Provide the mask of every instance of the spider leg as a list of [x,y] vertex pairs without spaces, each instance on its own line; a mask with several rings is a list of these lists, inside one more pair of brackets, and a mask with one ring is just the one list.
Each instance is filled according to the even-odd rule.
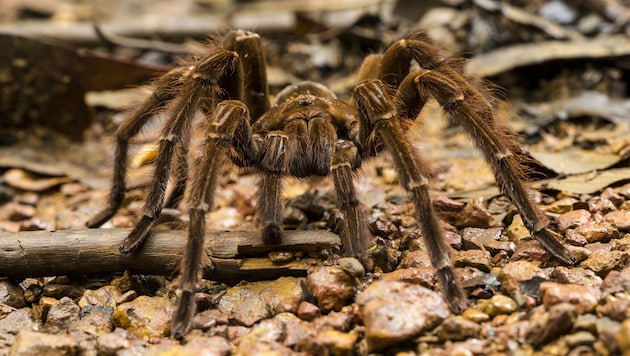
[[353,170],[359,166],[360,162],[357,148],[352,142],[344,140],[337,144],[337,149],[333,156],[330,169],[332,173],[338,201],[344,217],[344,230],[340,235],[343,237],[344,255],[357,257],[365,263],[367,247],[367,238],[369,235],[363,213],[356,195],[352,174]]
[[468,132],[476,145],[482,151],[486,161],[491,165],[498,185],[503,193],[508,196],[518,209],[525,225],[536,239],[554,256],[565,263],[570,264],[575,262],[573,257],[557,238],[555,233],[547,228],[548,222],[546,218],[530,198],[522,179],[523,175],[513,147],[516,145],[508,135],[507,129],[500,127],[492,118],[480,116],[487,110],[476,110],[475,103],[482,99],[466,96],[471,93],[465,89],[457,79],[453,80],[440,70],[421,70],[410,74],[417,84],[420,95],[426,97],[430,95],[436,99],[447,113],[456,118],[461,126]]
[[183,138],[177,148],[175,168],[175,183],[174,188],[167,199],[164,205],[165,208],[176,208],[181,200],[185,192],[188,175],[188,161],[187,157],[189,148],[188,139],[190,138]]
[[466,297],[452,266],[449,253],[449,248],[445,241],[443,232],[431,203],[429,192],[428,170],[423,162],[413,150],[401,127],[399,117],[393,100],[388,92],[388,88],[381,80],[364,80],[355,89],[355,98],[361,113],[362,125],[371,125],[382,139],[386,148],[391,154],[398,173],[400,183],[410,194],[414,203],[416,218],[420,225],[427,250],[432,264],[437,269],[437,277],[446,300],[453,311],[459,314],[466,306]]
[[272,131],[267,133],[262,142],[260,163],[263,173],[260,183],[260,200],[258,204],[258,210],[260,222],[263,228],[262,233],[262,239],[265,244],[280,244],[282,235],[282,216],[283,206],[281,197],[282,191],[282,172],[286,171],[287,161],[287,155],[288,135],[281,131]]
[[200,279],[204,260],[205,214],[213,208],[218,177],[230,147],[234,141],[235,132],[244,124],[248,126],[248,112],[244,104],[239,101],[230,100],[219,103],[213,112],[208,127],[203,153],[196,168],[196,172],[191,187],[189,207],[190,223],[188,231],[188,238],[183,257],[180,272],[180,287],[181,293],[177,310],[174,317],[171,328],[171,335],[178,339],[182,338],[189,330],[195,311],[195,305],[194,294]]
[[92,228],[99,227],[113,216],[119,209],[123,201],[126,190],[125,180],[125,176],[127,168],[127,163],[129,140],[138,134],[138,133],[156,113],[162,109],[175,96],[176,90],[181,84],[187,75],[186,68],[179,67],[164,75],[156,84],[156,88],[151,96],[144,101],[117,130],[116,135],[117,144],[116,145],[112,185],[106,208],[89,220],[86,224],[87,227]]
[[229,98],[241,98],[242,93],[235,89],[234,92],[224,90],[227,82],[234,86],[234,81],[242,83],[243,72],[238,56],[232,51],[218,49],[197,65],[191,72],[189,81],[182,85],[180,97],[174,108],[173,113],[161,135],[154,174],[148,193],[144,208],[144,215],[119,248],[122,253],[130,253],[136,250],[146,238],[162,210],[166,188],[170,173],[173,157],[177,145],[181,145],[183,140],[189,137],[194,115],[200,109],[212,107],[215,101],[220,100],[225,94]]
[[248,76],[248,80],[244,82],[243,101],[250,110],[250,119],[252,123],[269,110],[270,107],[266,66],[266,61],[263,50],[260,37],[257,33],[241,30],[232,30],[223,39],[222,45],[225,49],[234,51],[238,53],[241,59],[243,65],[244,71]]

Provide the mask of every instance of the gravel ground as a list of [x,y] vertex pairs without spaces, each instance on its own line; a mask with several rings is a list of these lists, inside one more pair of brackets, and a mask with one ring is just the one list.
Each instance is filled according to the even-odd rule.
[[[356,259],[337,259],[333,251],[322,256],[322,264],[312,266],[306,277],[285,277],[275,280],[226,285],[205,281],[197,294],[199,312],[183,345],[169,338],[170,317],[175,305],[175,281],[165,277],[128,274],[96,277],[57,277],[0,281],[0,340],[3,354],[20,355],[47,354],[213,354],[322,354],[345,355],[370,353],[440,355],[614,355],[630,351],[630,269],[628,265],[630,240],[630,184],[608,189],[593,197],[563,198],[541,206],[578,259],[576,266],[559,266],[538,243],[532,240],[511,205],[500,197],[463,203],[437,194],[433,203],[440,209],[450,245],[454,248],[453,260],[469,296],[469,307],[460,315],[452,315],[440,294],[411,208],[398,186],[386,184],[392,172],[385,162],[376,169],[366,169],[365,178],[374,186],[361,192],[365,197],[384,196],[383,201],[368,209],[371,230],[377,238],[373,254],[376,271],[366,273]],[[296,199],[334,214],[330,201],[329,182],[321,182],[318,196],[297,194]],[[305,214],[290,204],[286,219]],[[501,222],[511,211],[514,218],[508,223]],[[2,209],[15,211],[17,206],[5,205]]]

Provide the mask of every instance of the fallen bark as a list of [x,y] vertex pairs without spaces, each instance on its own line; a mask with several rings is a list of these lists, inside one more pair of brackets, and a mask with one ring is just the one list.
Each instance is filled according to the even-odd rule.
[[[186,241],[186,231],[169,230],[155,231],[135,255],[123,255],[118,251],[118,247],[131,230],[127,229],[84,229],[86,230],[40,231],[29,231],[16,233],[0,232],[0,276],[17,277],[104,274],[128,270],[132,273],[162,275],[174,275],[177,271]],[[237,282],[241,280],[253,280],[272,279],[281,276],[296,276],[305,275],[308,267],[317,262],[316,258],[307,257],[307,252],[315,252],[340,242],[339,237],[331,232],[315,230],[287,231],[282,244],[270,246],[263,244],[259,232],[251,231],[207,232],[205,245],[206,255],[213,264],[213,268],[206,266],[203,273],[204,278],[225,282]],[[297,251],[304,252],[305,257],[282,264],[274,264],[265,254],[272,251]]]
[[561,60],[591,58],[595,59],[602,58],[618,58],[630,55],[630,40],[627,36],[619,35],[603,36],[592,39],[569,41],[550,41],[509,46],[498,49],[484,54],[476,55],[466,65],[466,72],[479,77],[490,77],[519,67],[538,64],[553,60]]

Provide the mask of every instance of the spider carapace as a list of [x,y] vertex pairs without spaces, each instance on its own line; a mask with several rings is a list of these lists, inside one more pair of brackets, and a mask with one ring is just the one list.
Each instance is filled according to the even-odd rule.
[[[155,170],[144,207],[144,215],[120,247],[122,253],[134,252],[148,236],[163,207],[176,207],[187,186],[189,141],[193,119],[199,111],[207,118],[206,140],[199,160],[195,161],[187,206],[190,219],[187,242],[180,271],[180,297],[171,332],[173,337],[182,338],[189,330],[195,311],[194,293],[200,280],[203,261],[205,214],[211,209],[221,167],[227,161],[242,167],[253,167],[260,171],[258,214],[264,243],[280,243],[282,236],[282,177],[289,175],[299,177],[332,175],[339,206],[343,214],[342,241],[345,254],[365,261],[368,242],[368,231],[353,185],[353,171],[360,167],[362,161],[385,150],[391,155],[401,184],[409,193],[427,250],[446,301],[454,312],[461,312],[466,307],[466,296],[456,277],[449,256],[449,249],[429,197],[429,172],[426,165],[413,149],[403,129],[408,121],[415,120],[427,100],[433,97],[469,134],[492,168],[499,187],[514,203],[531,234],[556,258],[567,264],[573,263],[573,257],[547,226],[547,220],[528,195],[519,161],[522,154],[510,131],[495,120],[490,97],[460,71],[456,61],[443,58],[438,47],[424,35],[419,34],[394,42],[383,53],[368,56],[359,70],[358,79],[350,104],[340,100],[325,86],[314,82],[305,82],[288,86],[276,96],[274,103],[269,102],[265,60],[259,35],[246,31],[231,31],[209,49],[208,55],[189,66],[176,67],[156,81],[154,93],[118,128],[112,190],[107,207],[86,224],[90,227],[98,227],[112,217],[121,206],[125,192],[125,176],[129,141],[158,111],[166,110],[169,114],[160,138]],[[165,189],[170,177],[176,182],[173,192],[165,202]],[[420,68],[412,71],[412,61],[416,61]]]

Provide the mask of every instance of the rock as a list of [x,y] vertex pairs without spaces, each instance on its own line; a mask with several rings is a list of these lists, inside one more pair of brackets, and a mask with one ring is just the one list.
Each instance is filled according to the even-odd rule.
[[345,306],[338,312],[333,311],[326,315],[316,318],[313,322],[317,330],[321,332],[321,331],[328,330],[332,329],[342,331],[348,331],[354,321],[356,320],[358,312],[358,307],[356,304]]
[[550,255],[548,251],[536,240],[526,240],[518,243],[511,257],[511,261],[524,260],[535,261],[539,261],[548,260]]
[[510,314],[518,310],[518,306],[516,302],[511,298],[500,294],[498,294],[487,300],[483,300],[479,302],[479,308],[482,312],[486,314],[492,318],[498,315],[503,314]]
[[381,277],[382,280],[393,281],[398,281],[421,285],[430,288],[434,285],[435,268],[431,267],[421,267],[417,268],[401,268],[396,270],[392,272],[382,274]]
[[306,281],[307,286],[316,300],[323,313],[340,310],[343,306],[347,304],[354,295],[356,291],[356,285],[354,279],[350,276],[342,269],[338,267],[326,266],[318,266],[310,269]]
[[588,210],[582,209],[578,209],[567,212],[563,214],[558,217],[558,228],[561,233],[564,233],[567,229],[572,228],[576,228],[581,225],[587,223],[591,218],[591,214]]
[[268,257],[269,259],[273,264],[280,265],[288,263],[294,260],[295,256],[295,253],[290,251],[272,251],[268,253]]
[[606,316],[614,320],[619,321],[623,321],[626,319],[630,318],[630,299],[623,299],[613,296],[606,296],[606,304],[597,306],[597,311],[598,315]]
[[463,340],[469,338],[478,338],[480,334],[481,328],[479,324],[468,319],[462,316],[451,316],[443,321],[442,323],[438,328],[438,337],[441,341],[456,340]]
[[625,292],[630,294],[630,266],[626,266],[623,270],[619,271],[612,271],[608,274],[604,280],[603,287],[603,291],[608,294],[612,294],[621,292]]
[[563,198],[558,200],[547,206],[545,210],[553,213],[560,214],[566,213],[572,210],[573,209],[573,205],[578,202],[578,200],[574,198],[568,197],[567,198]]
[[39,299],[39,303],[37,305],[33,305],[33,308],[35,312],[37,317],[43,321],[45,321],[47,317],[47,315],[52,306],[59,302],[58,301],[58,300],[54,298],[44,296]]
[[605,317],[600,317],[597,321],[597,332],[598,338],[606,347],[610,354],[617,355],[621,355],[620,346],[616,340],[617,338],[617,333],[621,327],[621,323],[618,322]]
[[609,223],[616,228],[621,231],[630,232],[630,210],[618,210],[607,213],[604,217],[604,220]]
[[557,282],[565,284],[577,284],[590,286],[598,288],[602,285],[603,281],[601,277],[597,276],[592,270],[578,267],[569,268],[562,266],[557,266],[553,271],[551,275]]
[[196,314],[193,319],[191,329],[207,330],[217,325],[227,325],[230,321],[217,309],[208,309]]
[[484,249],[488,251],[492,254],[496,254],[502,251],[504,251],[510,254],[513,252],[516,246],[514,242],[505,240],[502,240],[502,227],[497,227],[486,229],[466,227],[462,230],[463,247],[469,249]]
[[122,329],[116,329],[114,332],[106,334],[100,335],[97,339],[97,351],[99,355],[105,355],[107,356],[112,355],[117,355],[119,351],[129,349],[132,344],[132,340],[137,340],[138,336],[126,330]]
[[46,326],[55,326],[61,328],[67,327],[70,323],[79,319],[80,307],[71,299],[67,297],[63,297],[63,298],[53,305],[51,307],[47,314],[46,319]]
[[78,343],[71,337],[63,334],[55,335],[32,331],[22,331],[17,336],[14,343],[11,348],[10,353],[11,356],[20,356],[43,355],[51,356],[74,355],[78,352]]
[[484,198],[477,198],[471,200],[457,215],[454,224],[457,228],[471,227],[484,228],[489,228],[495,225],[492,215],[488,210]]
[[115,287],[110,285],[109,286],[105,286],[95,290],[86,289],[78,303],[81,308],[88,306],[115,307],[117,303],[121,296],[121,292]]
[[0,303],[5,304],[14,308],[22,308],[26,306],[26,301],[24,297],[24,293],[22,289],[12,284],[7,280],[0,280]]
[[609,240],[613,234],[617,233],[611,225],[598,222],[590,220],[579,225],[575,230],[576,233],[583,236],[589,243],[598,242],[605,242]]
[[321,315],[321,310],[315,305],[311,303],[306,301],[302,301],[299,306],[297,312],[297,316],[303,320],[310,321],[311,321]]
[[565,303],[561,303],[549,307],[548,311],[537,317],[532,316],[530,324],[526,331],[525,337],[528,342],[535,346],[539,346],[547,343],[569,332],[572,328],[577,316],[578,310],[574,304]]
[[346,257],[340,258],[337,262],[339,267],[345,272],[352,277],[357,278],[362,278],[365,274],[365,268],[361,262],[357,259],[352,257]]
[[319,345],[332,355],[335,356],[350,356],[355,354],[355,345],[358,339],[358,335],[355,333],[347,333],[332,329],[318,333],[315,337],[315,343]]
[[302,288],[303,278],[283,277],[276,280],[247,283],[232,287],[227,289],[224,294],[218,302],[217,309],[229,319],[241,325],[250,326],[258,321],[282,312],[297,312],[298,306],[305,298],[304,292]]
[[208,356],[225,356],[230,354],[231,347],[227,339],[221,336],[208,336],[204,335],[199,337],[187,337],[185,345],[179,345],[165,352],[161,352],[160,355],[177,356],[199,355]]
[[427,252],[423,249],[421,250],[415,250],[405,253],[398,267],[399,268],[433,268],[429,257]]
[[484,272],[490,272],[492,265],[492,257],[488,251],[484,250],[466,250],[462,251],[457,251],[453,254],[454,264],[455,267],[464,267],[468,266],[476,268]]
[[490,320],[490,319],[489,315],[481,311],[475,309],[469,308],[464,311],[461,316],[467,319],[476,323],[481,323]]
[[527,240],[531,239],[531,235],[529,231],[525,226],[520,215],[515,215],[511,223],[507,228],[505,232],[509,239],[509,240],[514,242],[518,244],[521,240]]
[[[92,335],[100,335],[111,332],[114,328],[112,313],[112,308],[90,308],[88,307],[82,311],[83,316],[78,320],[71,323],[69,329],[71,331],[77,330]],[[92,309],[88,313],[84,314],[88,309]]]
[[593,345],[597,340],[595,336],[591,333],[586,331],[581,331],[568,335],[564,338],[567,346],[573,349],[574,348],[582,346]]
[[280,313],[269,319],[263,320],[252,328],[250,333],[241,337],[238,342],[238,354],[247,355],[258,354],[269,351],[277,351],[291,353],[291,348],[308,340],[312,340],[315,336],[315,330],[312,324],[301,320],[291,313]]
[[588,244],[588,240],[582,235],[576,232],[575,229],[569,229],[566,231],[565,238],[565,243],[570,245],[577,246],[584,246]]
[[438,293],[421,286],[401,282],[389,281],[376,281],[358,295],[357,302],[359,309],[359,314],[365,326],[365,335],[369,351],[379,351],[390,345],[406,340],[426,330],[433,328],[450,315],[449,308]]
[[623,268],[627,263],[630,256],[627,251],[604,251],[602,252],[594,252],[585,260],[580,263],[580,266],[591,270],[601,277],[605,277],[610,271]]
[[171,317],[176,308],[171,301],[163,297],[157,297],[141,296],[132,301],[121,304],[116,307],[113,314],[114,321],[116,326],[123,328],[136,334],[142,338],[164,337],[169,335],[170,327]]
[[71,281],[62,280],[63,283],[59,283],[53,282],[42,285],[42,289],[43,295],[57,299],[60,299],[64,297],[68,297],[72,299],[80,298],[83,294],[84,290],[76,285],[70,284],[66,284]]
[[14,342],[15,338],[15,335],[22,331],[32,331],[39,327],[39,323],[35,319],[32,308],[23,308],[14,310],[9,313],[0,320],[0,355],[3,350],[8,350]]
[[511,261],[502,267],[497,277],[501,283],[502,287],[509,292],[514,297],[514,293],[520,293],[521,286],[520,284],[525,281],[532,280],[535,276],[544,279],[548,279],[553,269],[542,269],[537,264],[530,261],[520,260],[518,261]]
[[615,340],[621,352],[626,356],[630,351],[630,319],[626,319],[615,333]]
[[598,305],[601,295],[599,288],[574,284],[563,284],[547,281],[540,284],[540,295],[543,303],[547,309],[550,309],[552,305],[563,303],[570,303],[576,306],[577,310],[580,314],[594,311],[595,307]]
[[390,220],[383,216],[379,216],[374,222],[370,223],[370,231],[375,235],[387,239],[392,239],[399,236],[399,230]]

